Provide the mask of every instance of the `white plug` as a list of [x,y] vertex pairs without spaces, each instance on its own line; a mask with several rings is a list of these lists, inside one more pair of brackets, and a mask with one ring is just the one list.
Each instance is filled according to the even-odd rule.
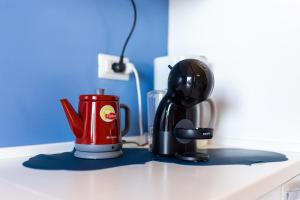
[[139,76],[138,72],[133,63],[130,62],[128,58],[124,58],[123,61],[126,67],[124,72],[121,73],[113,71],[112,67],[113,63],[118,63],[120,59],[120,57],[119,56],[115,56],[103,54],[98,54],[98,77],[101,78],[107,79],[122,80],[127,81],[129,80],[129,76],[132,72],[134,74],[136,82],[137,95],[138,99],[138,103],[139,121],[139,128],[140,136],[144,136],[142,120],[142,102],[140,84]]
[[[115,63],[119,62],[120,58],[119,56],[116,56],[104,54],[98,54],[98,77],[100,78],[117,80],[121,80],[128,81],[129,79],[129,75],[133,72],[131,68],[130,67],[129,60],[128,58],[124,58],[123,61],[125,63],[126,67],[125,71],[121,73],[117,73],[113,71],[112,67],[113,63]],[[128,64],[128,68],[127,66]]]

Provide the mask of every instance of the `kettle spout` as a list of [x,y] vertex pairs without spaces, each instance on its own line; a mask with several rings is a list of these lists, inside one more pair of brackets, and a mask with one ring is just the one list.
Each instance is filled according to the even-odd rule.
[[67,99],[62,99],[60,100],[64,110],[69,123],[70,127],[74,134],[75,134],[76,138],[78,138],[82,137],[83,133],[84,126],[83,123],[82,119],[80,117],[74,109],[70,103]]

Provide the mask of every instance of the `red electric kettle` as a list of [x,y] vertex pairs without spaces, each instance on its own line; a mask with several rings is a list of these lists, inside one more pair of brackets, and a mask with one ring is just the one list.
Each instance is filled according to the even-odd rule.
[[[130,124],[130,109],[124,104],[119,104],[119,97],[108,95],[96,95],[93,94],[89,95],[80,95],[79,100],[79,108],[77,113],[67,99],[62,99],[60,100],[63,107],[70,126],[76,138],[74,155],[80,158],[93,159],[112,158],[117,157],[122,155],[122,137],[128,132]],[[125,127],[121,132],[120,127],[120,110],[121,108],[125,110]]]

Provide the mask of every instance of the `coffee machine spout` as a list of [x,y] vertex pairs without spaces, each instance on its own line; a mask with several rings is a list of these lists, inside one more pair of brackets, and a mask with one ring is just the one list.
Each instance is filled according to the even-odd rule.
[[77,138],[81,138],[83,134],[84,127],[83,122],[82,120],[73,107],[67,99],[62,99],[60,100],[64,110],[69,123],[71,129],[76,137]]

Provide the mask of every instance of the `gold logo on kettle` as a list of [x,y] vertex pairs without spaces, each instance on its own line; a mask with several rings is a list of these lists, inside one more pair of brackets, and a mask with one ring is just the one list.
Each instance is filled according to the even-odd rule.
[[110,122],[117,118],[117,116],[115,112],[115,110],[112,106],[108,105],[106,105],[102,107],[100,111],[100,116],[102,120],[106,122]]

